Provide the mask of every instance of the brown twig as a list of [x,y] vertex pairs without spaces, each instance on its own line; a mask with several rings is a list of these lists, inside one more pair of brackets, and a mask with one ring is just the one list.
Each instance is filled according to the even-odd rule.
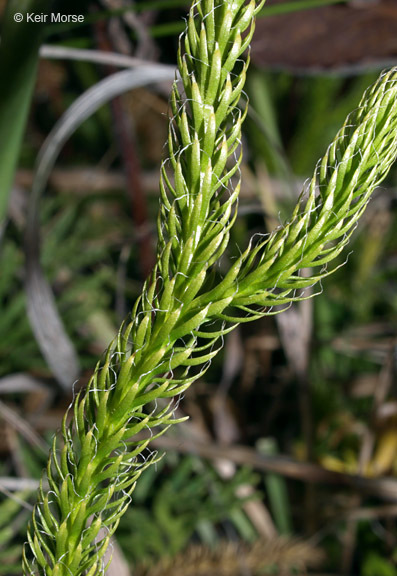
[[152,441],[156,448],[176,451],[182,453],[192,453],[208,459],[227,459],[239,465],[246,465],[256,469],[271,472],[304,482],[318,484],[327,484],[351,488],[361,493],[366,493],[391,502],[397,502],[397,480],[385,477],[381,478],[369,478],[359,475],[352,475],[328,470],[316,464],[301,462],[288,457],[280,456],[270,457],[261,455],[251,448],[242,446],[223,446],[215,444],[205,444],[168,436],[162,436]]
[[[112,100],[111,107],[114,123],[115,136],[119,147],[124,167],[127,191],[128,196],[131,200],[132,210],[132,216],[135,226],[138,247],[139,261],[142,277],[145,278],[150,274],[154,264],[154,253],[150,227],[148,224],[148,215],[146,199],[142,183],[142,178],[140,162],[138,156],[136,143],[133,135],[134,133],[131,120],[125,109],[122,97],[117,97]],[[98,23],[96,28],[99,47],[104,51],[111,51],[112,47],[103,24]],[[108,67],[108,73],[114,72],[113,67]]]

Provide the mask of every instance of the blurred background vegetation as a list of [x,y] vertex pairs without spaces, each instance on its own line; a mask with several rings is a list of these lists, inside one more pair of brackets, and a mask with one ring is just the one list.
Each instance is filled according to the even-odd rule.
[[[302,574],[397,576],[397,412],[396,389],[397,300],[397,172],[396,168],[371,202],[338,269],[323,285],[320,296],[231,333],[209,372],[188,391],[177,409],[191,419],[154,446],[168,451],[157,467],[146,471],[134,493],[132,505],[120,524],[111,572],[120,576]],[[96,362],[139,293],[154,258],[159,167],[165,153],[169,91],[175,66],[178,34],[182,31],[189,2],[182,0],[101,0],[43,3],[41,10],[84,15],[84,24],[55,24],[26,30],[12,22],[18,3],[1,1],[0,88],[0,206],[8,207],[0,224],[0,575],[20,574],[21,547],[40,472],[46,461],[47,446],[76,390],[87,382]],[[269,232],[290,214],[302,185],[344,119],[382,68],[396,64],[397,7],[394,0],[269,0],[258,21],[251,52],[252,64],[245,88],[251,104],[245,128],[240,211],[228,252],[231,258],[252,234]],[[90,112],[91,97],[78,108],[72,106],[82,94],[127,65],[132,67],[137,88]],[[64,143],[47,178],[43,177],[44,151],[54,151],[62,127],[75,120],[76,129]],[[170,78],[148,85],[144,72],[156,65]],[[105,99],[112,81],[101,89]],[[26,54],[33,73],[26,73]]]

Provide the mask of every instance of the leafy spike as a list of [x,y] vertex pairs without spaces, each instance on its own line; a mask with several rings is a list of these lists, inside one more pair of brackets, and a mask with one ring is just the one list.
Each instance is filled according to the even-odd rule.
[[[70,423],[65,418],[60,437],[54,440],[47,467],[48,495],[41,484],[23,555],[24,575],[71,576],[97,576],[106,572],[103,557],[119,521],[128,506],[135,484],[143,470],[158,460],[157,454],[145,453],[151,440],[173,424],[174,399],[205,372],[212,357],[218,352],[223,336],[238,324],[277,312],[271,308],[304,298],[303,289],[330,273],[322,269],[310,279],[299,277],[300,268],[323,266],[337,256],[348,240],[375,187],[384,179],[397,154],[397,68],[383,74],[375,85],[367,90],[357,110],[350,115],[316,168],[306,195],[298,204],[290,221],[258,244],[252,243],[215,287],[213,282],[214,266],[225,251],[234,220],[240,184],[232,188],[228,180],[238,171],[242,155],[235,153],[241,142],[241,127],[247,111],[236,108],[244,86],[247,61],[235,68],[252,36],[255,16],[264,0],[194,0],[180,45],[178,63],[180,80],[173,84],[168,143],[168,158],[163,164],[160,176],[161,201],[158,222],[157,263],[134,306],[132,314],[98,364],[85,392],[77,396]],[[134,436],[143,429],[149,432],[145,440]],[[166,407],[157,408],[156,399],[167,399]]]
[[[145,450],[151,439],[134,440],[129,437],[143,429],[162,428],[157,435],[173,423],[173,400],[207,369],[209,362],[219,349],[213,344],[230,329],[221,323],[212,333],[203,331],[208,340],[204,346],[197,347],[197,337],[211,314],[215,318],[231,300],[222,293],[234,283],[235,267],[216,292],[217,300],[208,299],[204,306],[198,307],[196,300],[205,293],[208,268],[222,255],[228,243],[228,231],[234,220],[238,191],[228,190],[229,179],[238,169],[242,156],[235,160],[234,153],[241,140],[241,126],[245,116],[236,108],[244,83],[246,63],[238,73],[233,68],[243,52],[241,34],[249,41],[253,32],[253,7],[263,5],[254,1],[200,0],[194,2],[189,15],[186,32],[181,38],[178,59],[180,81],[173,84],[168,144],[169,157],[163,164],[160,176],[161,203],[158,222],[159,237],[156,266],[134,307],[131,320],[125,323],[97,367],[85,392],[77,395],[70,424],[64,423],[61,438],[55,440],[49,459],[47,474],[51,490],[50,499],[41,489],[30,528],[23,563],[24,573],[58,576],[100,575],[106,569],[102,559],[109,540],[127,506],[136,481],[144,469],[155,461],[157,457],[145,456]],[[168,399],[169,405],[162,411],[144,408],[158,398]],[[181,347],[182,338],[190,343]],[[243,81],[230,80],[236,76]]]

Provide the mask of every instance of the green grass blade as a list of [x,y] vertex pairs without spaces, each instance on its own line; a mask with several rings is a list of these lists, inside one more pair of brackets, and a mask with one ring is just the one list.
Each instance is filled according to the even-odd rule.
[[[38,61],[38,53],[43,30],[43,24],[26,22],[26,14],[30,11],[47,13],[51,4],[50,0],[9,0],[2,25],[2,35],[0,51],[0,134],[2,145],[0,149],[0,222],[4,219],[7,209],[9,193],[14,177],[34,86]],[[16,14],[21,14],[23,18],[22,22],[15,21]]]

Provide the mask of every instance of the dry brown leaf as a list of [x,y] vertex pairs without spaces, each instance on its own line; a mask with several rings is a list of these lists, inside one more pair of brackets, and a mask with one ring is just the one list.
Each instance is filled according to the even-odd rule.
[[[332,68],[367,62],[384,61],[397,58],[397,2],[393,0],[382,0],[375,3],[369,2],[352,5],[336,5],[300,11],[258,19],[257,30],[252,42],[252,60],[258,67],[284,67],[296,69],[313,68]],[[284,3],[288,0],[275,0],[267,2],[267,7]]]

